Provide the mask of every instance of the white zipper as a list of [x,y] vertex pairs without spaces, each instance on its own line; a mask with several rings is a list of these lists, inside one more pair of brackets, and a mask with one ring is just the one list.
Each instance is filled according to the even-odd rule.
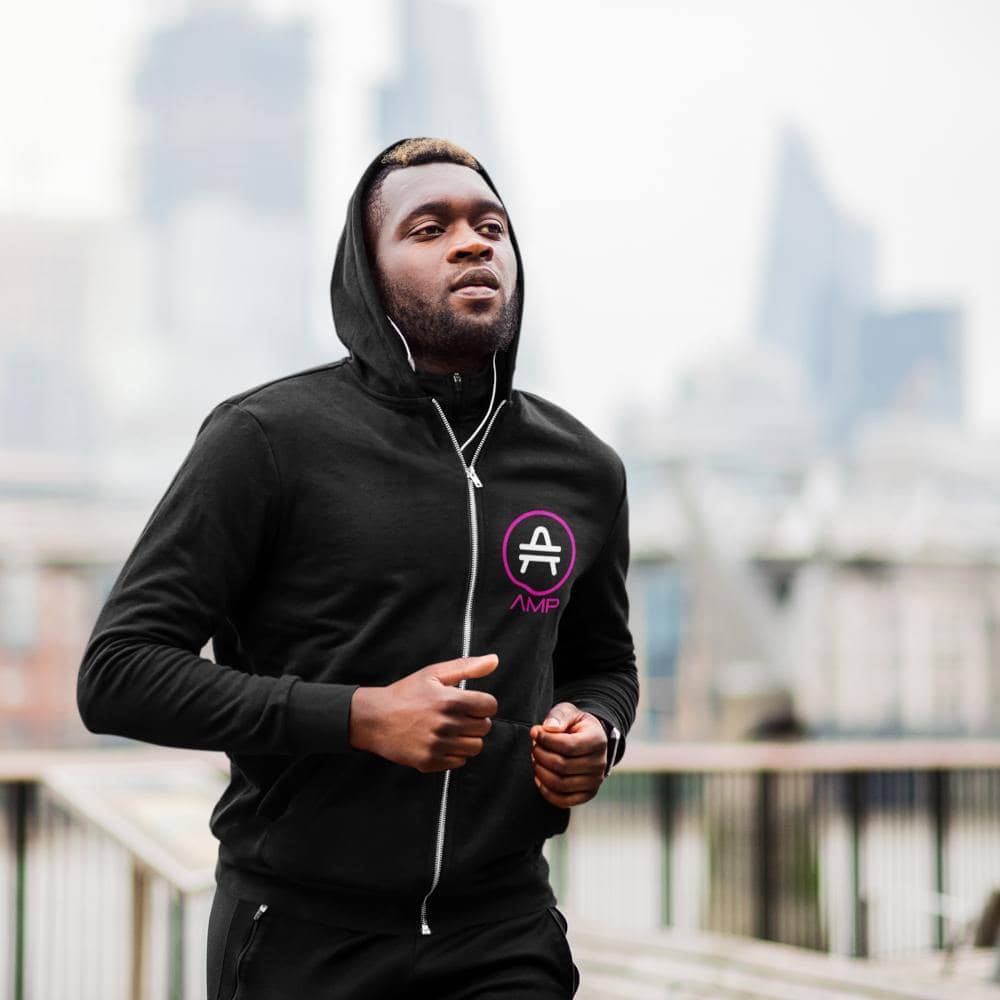
[[[506,400],[501,400],[493,414],[470,462],[466,463],[457,439],[437,399],[431,398],[453,443],[466,474],[469,502],[471,553],[471,562],[467,597],[463,625],[463,636],[462,657],[470,656],[472,619],[472,608],[478,558],[478,533],[476,512],[475,489],[483,485],[475,471],[475,463],[495,420]],[[432,933],[427,918],[427,902],[440,878],[448,792],[451,770],[445,771],[437,829],[434,873],[431,885],[422,900],[420,914],[422,935]],[[463,679],[458,686],[464,690],[467,679]]]

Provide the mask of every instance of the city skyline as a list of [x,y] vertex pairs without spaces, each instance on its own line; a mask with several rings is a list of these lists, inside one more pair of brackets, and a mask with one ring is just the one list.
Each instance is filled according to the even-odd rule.
[[[790,4],[762,4],[751,14],[724,3],[696,15],[675,5],[582,5],[570,46],[560,33],[561,4],[481,8],[486,92],[515,188],[511,209],[530,270],[525,312],[545,334],[543,384],[533,385],[609,434],[615,394],[660,396],[690,365],[721,354],[750,337],[777,138],[782,123],[794,120],[808,137],[841,207],[878,233],[882,252],[877,281],[881,298],[893,309],[918,308],[945,298],[957,300],[967,318],[969,424],[979,432],[1000,429],[1000,403],[989,391],[989,372],[1000,360],[991,332],[1000,322],[1000,296],[991,275],[1000,229],[989,179],[1000,167],[1000,142],[986,93],[999,74],[986,59],[986,39],[997,12],[971,1],[946,12],[932,6],[882,3],[858,13],[818,3],[807,20]],[[73,44],[44,36],[55,5],[44,3],[21,17],[6,46],[2,111],[11,145],[0,161],[0,212],[103,217],[124,211],[135,194],[134,142],[127,84],[141,39],[187,6],[163,3],[147,14],[113,3],[99,29],[70,8],[60,20]],[[312,179],[316,258],[329,258],[357,166],[373,152],[372,91],[399,70],[389,3],[329,11],[312,3],[249,4],[276,19],[305,12],[317,20]],[[331,358],[340,354],[325,307],[325,287],[309,289],[313,334]],[[573,54],[627,31],[621,55],[603,53],[600,72],[580,74]],[[564,92],[546,94],[539,81],[543,70],[563,82]],[[895,46],[884,50],[876,43],[891,25]],[[44,38],[49,61],[31,59]],[[612,327],[616,352],[601,350]],[[558,129],[546,111],[548,100],[558,113]],[[573,170],[554,169],[572,156]],[[649,226],[622,228],[639,218]]]

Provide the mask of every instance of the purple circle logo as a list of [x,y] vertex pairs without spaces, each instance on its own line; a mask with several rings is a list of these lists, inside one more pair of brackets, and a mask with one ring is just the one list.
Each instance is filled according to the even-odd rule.
[[502,546],[502,559],[505,571],[511,582],[536,597],[552,593],[564,584],[575,564],[576,548],[574,535],[566,521],[555,513],[544,510],[532,510],[521,514],[512,521],[506,530]]

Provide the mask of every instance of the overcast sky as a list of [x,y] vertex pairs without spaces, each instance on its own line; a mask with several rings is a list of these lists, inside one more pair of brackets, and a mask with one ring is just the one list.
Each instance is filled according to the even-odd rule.
[[[1000,88],[1000,4],[986,0],[769,0],[765,2],[628,2],[506,0],[475,5],[483,12],[483,67],[501,144],[507,157],[505,197],[522,245],[528,280],[526,308],[536,331],[544,331],[545,381],[537,387],[607,434],[613,397],[666,393],[672,377],[690,363],[718,355],[750,334],[779,127],[788,120],[804,131],[837,204],[879,235],[879,288],[890,305],[956,301],[965,309],[973,426],[1000,431],[1000,394],[993,385],[1000,368],[1000,120],[996,105]],[[0,211],[99,217],[128,211],[135,123],[129,103],[129,78],[143,33],[187,4],[103,0],[99,6],[39,0],[8,11],[0,44]],[[320,4],[319,73],[314,111],[317,139],[317,253],[331,259],[349,191],[374,151],[365,88],[393,66],[388,0],[363,4]],[[259,1],[252,5],[274,16],[314,7],[309,2]],[[316,310],[325,310],[326,284],[316,289]]]

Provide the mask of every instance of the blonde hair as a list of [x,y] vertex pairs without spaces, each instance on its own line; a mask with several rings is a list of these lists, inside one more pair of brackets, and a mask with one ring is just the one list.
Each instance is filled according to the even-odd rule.
[[455,162],[479,170],[481,165],[467,150],[450,140],[438,138],[419,137],[406,139],[391,148],[381,157],[380,164],[384,166],[407,167],[441,160]]

